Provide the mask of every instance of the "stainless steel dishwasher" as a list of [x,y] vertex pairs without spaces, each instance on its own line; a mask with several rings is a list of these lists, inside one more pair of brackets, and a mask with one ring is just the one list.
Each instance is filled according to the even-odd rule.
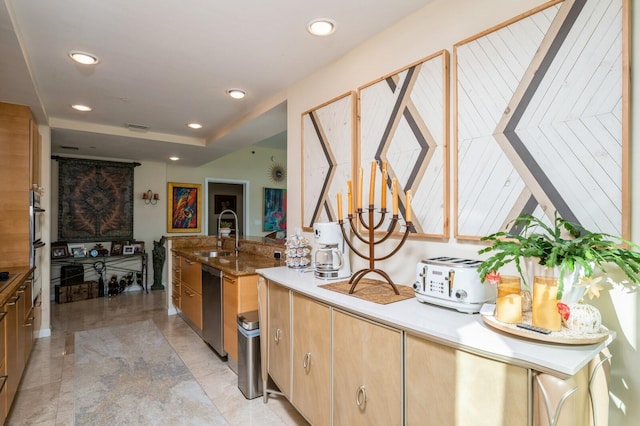
[[219,270],[202,264],[202,302],[203,324],[202,336],[204,341],[210,345],[220,356],[225,356],[228,354],[224,351],[223,344],[223,273]]

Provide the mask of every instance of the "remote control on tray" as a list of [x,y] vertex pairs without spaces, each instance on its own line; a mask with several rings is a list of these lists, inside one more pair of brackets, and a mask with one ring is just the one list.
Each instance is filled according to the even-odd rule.
[[545,334],[550,334],[551,330],[539,327],[524,323],[519,323],[515,325],[520,328],[540,333]]

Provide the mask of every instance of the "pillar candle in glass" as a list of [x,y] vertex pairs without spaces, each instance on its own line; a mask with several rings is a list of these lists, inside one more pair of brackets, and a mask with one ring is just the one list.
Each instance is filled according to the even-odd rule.
[[522,302],[520,277],[516,276],[501,276],[501,280],[497,285],[497,293],[495,313],[495,317],[498,321],[513,324],[522,322]]
[[560,331],[562,327],[561,316],[558,311],[557,302],[558,279],[553,277],[541,277],[535,276],[534,280],[532,306],[532,325],[544,328],[554,331]]

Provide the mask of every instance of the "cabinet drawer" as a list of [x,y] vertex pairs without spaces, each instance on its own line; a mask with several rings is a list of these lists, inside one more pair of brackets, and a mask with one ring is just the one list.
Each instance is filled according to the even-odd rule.
[[181,280],[184,284],[188,285],[191,289],[200,294],[202,293],[202,275],[201,264],[195,261],[190,260],[185,258],[181,258],[181,264],[180,268]]
[[182,285],[180,296],[180,304],[183,315],[187,317],[198,330],[202,331],[202,296],[186,285]]

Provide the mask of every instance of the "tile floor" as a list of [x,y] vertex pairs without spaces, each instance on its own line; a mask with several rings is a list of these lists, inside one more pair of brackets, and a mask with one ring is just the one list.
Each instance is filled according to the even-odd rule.
[[[51,305],[51,323],[52,333],[50,337],[37,339],[6,424],[11,425],[74,425],[74,413],[73,371],[74,367],[74,332],[78,331],[123,324],[140,320],[151,319],[161,331],[192,373],[209,397],[222,413],[230,425],[307,425],[305,421],[283,397],[270,396],[268,404],[264,404],[262,398],[247,400],[237,387],[237,376],[196,334],[178,315],[167,316],[165,291],[153,291],[147,294],[140,292],[125,293],[111,298],[106,297],[71,303]],[[163,424],[159,418],[157,424]]]

